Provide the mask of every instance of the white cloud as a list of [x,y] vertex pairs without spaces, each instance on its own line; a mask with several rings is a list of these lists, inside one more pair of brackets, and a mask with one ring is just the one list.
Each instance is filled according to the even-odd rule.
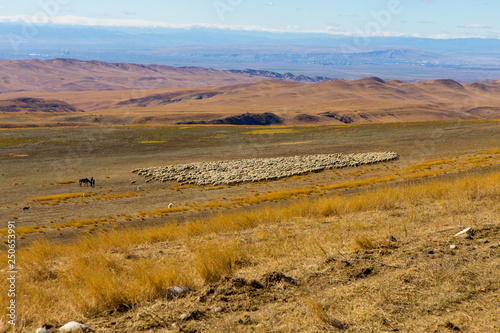
[[345,30],[337,25],[330,25],[325,27],[325,31],[332,32],[345,32]]
[[268,1],[267,6],[275,6],[274,2],[269,2]]
[[[86,17],[74,16],[40,17],[25,15],[20,15],[16,16],[0,16],[0,22],[15,23],[27,23],[35,25],[42,25],[46,24],[78,26],[124,27],[147,28],[164,28],[183,29],[204,28],[260,32],[283,33],[311,33],[335,35],[350,36],[354,37],[359,36],[374,37],[378,36],[389,37],[408,37],[415,36],[416,34],[392,32],[390,31],[380,31],[376,33],[364,33],[360,30],[354,31],[345,31],[344,29],[331,25],[322,29],[314,30],[301,30],[299,25],[292,25],[288,26],[284,29],[277,29],[248,25],[235,25],[213,24],[200,23],[190,24],[176,24],[143,20],[129,19],[117,19],[113,18],[103,19]],[[436,38],[443,39],[473,37],[443,34],[439,35],[423,35],[417,34],[423,38]],[[487,38],[483,36],[474,36],[478,38]],[[477,29],[479,25],[471,25]]]
[[103,19],[86,17],[74,16],[41,17],[39,17],[28,15],[19,15],[17,16],[0,16],[0,22],[16,22],[20,23],[24,22],[33,24],[46,23],[61,25],[84,26],[108,26],[126,27],[151,28],[156,27],[188,29],[193,28],[213,28],[239,30],[260,31],[281,31],[274,29],[266,29],[258,26],[238,25],[210,24],[201,23],[197,24],[176,24],[143,20],[129,19],[116,19],[112,18],[108,19]]

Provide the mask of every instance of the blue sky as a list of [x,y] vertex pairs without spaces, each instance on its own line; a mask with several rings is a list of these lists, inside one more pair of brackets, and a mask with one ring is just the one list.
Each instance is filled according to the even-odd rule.
[[148,27],[152,26],[181,27],[201,26],[237,29],[279,31],[324,32],[334,34],[356,35],[409,36],[438,38],[479,37],[500,38],[500,21],[497,16],[500,11],[500,1],[488,0],[350,0],[186,0],[106,0],[21,0],[17,1],[0,1],[0,22],[25,21],[33,21],[38,17],[39,21],[54,24],[64,24]]

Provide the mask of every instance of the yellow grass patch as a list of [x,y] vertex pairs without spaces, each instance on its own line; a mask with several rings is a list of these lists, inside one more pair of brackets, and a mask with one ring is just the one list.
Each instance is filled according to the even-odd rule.
[[496,149],[494,149],[485,151],[482,153],[487,154],[495,154],[499,155],[500,153],[500,148]]
[[73,227],[80,228],[84,226],[91,225],[95,225],[104,222],[108,221],[107,220],[106,218],[88,218],[86,219],[77,220],[71,219],[67,221],[67,222],[54,225],[54,228],[61,228]]
[[13,153],[9,154],[9,156],[14,157],[27,157],[30,155],[24,154],[18,154]]
[[189,208],[187,207],[174,207],[170,208],[166,207],[167,208],[156,209],[152,211],[148,211],[144,212],[145,211],[139,211],[138,214],[140,218],[151,217],[162,216],[178,212],[183,212],[189,210]]
[[185,185],[177,184],[175,185],[170,187],[171,190],[177,190],[177,191],[185,189],[195,188],[197,186],[190,184]]
[[371,177],[365,179],[359,180],[348,181],[325,186],[323,189],[328,190],[340,189],[347,188],[353,188],[381,183],[396,180],[396,178],[397,177],[388,175],[388,176],[381,177],[377,176]]
[[63,181],[57,181],[56,184],[62,185],[66,184],[70,184],[75,183],[75,181],[69,180],[65,180]]
[[253,130],[248,132],[244,132],[243,134],[258,135],[267,135],[282,134],[299,133],[303,131],[295,128],[272,128],[268,129],[261,129]]
[[89,197],[95,194],[96,193],[89,192],[91,193],[85,193],[85,195],[82,194],[84,193],[69,193],[61,194],[46,196],[39,197],[31,199],[31,201],[40,203],[41,204],[57,204],[63,201],[63,202],[69,199],[74,198]]
[[205,282],[215,282],[224,276],[230,276],[237,267],[247,260],[247,254],[240,248],[236,242],[227,244],[223,242],[217,241],[219,242],[191,245],[195,257],[194,262],[194,268]]
[[281,200],[293,197],[304,195],[308,195],[318,190],[312,188],[299,188],[295,189],[287,190],[273,192],[259,195],[236,199],[232,200],[233,203],[240,204],[246,203],[247,204],[255,204],[267,201]]
[[454,163],[455,162],[449,159],[444,159],[446,160],[435,160],[425,161],[407,166],[405,170],[402,172],[408,172],[408,173],[420,171],[425,170],[430,170],[431,168],[432,167],[445,165],[449,165]]
[[[30,233],[41,231],[43,230],[43,228],[39,226],[32,226],[28,227],[16,227],[15,230],[17,235],[29,234]],[[9,231],[9,229],[7,228],[4,228],[0,229],[0,237],[2,237],[8,235]]]
[[[500,196],[500,171],[489,173],[470,175],[453,179],[429,180],[416,184],[406,184],[372,190],[354,196],[344,197],[337,195],[314,200],[303,199],[283,207],[267,207],[227,214],[221,214],[202,220],[141,229],[128,229],[90,235],[70,244],[37,243],[29,248],[20,249],[18,255],[24,274],[18,277],[23,286],[19,296],[30,301],[27,306],[18,308],[20,318],[26,321],[35,320],[63,320],[69,312],[83,316],[92,316],[114,309],[120,305],[132,306],[165,297],[165,288],[175,284],[182,284],[191,287],[201,280],[202,285],[213,282],[247,267],[251,257],[252,266],[264,262],[274,263],[279,258],[287,257],[291,261],[298,257],[305,261],[314,255],[316,262],[323,262],[316,252],[326,254],[333,250],[330,238],[337,237],[355,242],[362,251],[377,248],[379,243],[376,232],[384,233],[384,225],[391,233],[406,227],[411,232],[422,230],[421,225],[385,225],[383,220],[370,226],[368,220],[363,228],[351,227],[352,213],[371,213],[371,215],[360,215],[359,220],[373,219],[382,211],[404,213],[417,203],[435,202],[458,212],[483,198],[482,204],[494,204]],[[165,240],[179,246],[175,262],[164,256],[130,256],[137,259],[126,259],[125,255],[134,249],[157,245]],[[437,288],[446,287],[442,283],[452,276],[465,273],[450,267],[452,274],[445,274],[431,261],[425,276],[432,278]],[[321,325],[335,326],[337,316],[332,316],[328,310],[316,302],[309,307]],[[103,219],[88,219],[77,221],[68,221],[68,226],[74,226],[101,223]],[[436,221],[416,217],[411,224],[427,222],[426,226],[434,228]],[[424,302],[422,312],[440,307],[438,303]],[[333,215],[339,216],[335,223],[323,224],[324,218]],[[0,293],[0,301],[3,305],[7,299],[6,293]],[[408,271],[409,276],[416,278],[413,271]],[[322,252],[317,249],[315,244],[321,244]],[[61,259],[66,265],[54,264]],[[255,238],[264,243],[255,245]],[[253,238],[253,232],[261,236]],[[329,247],[322,245],[328,241]]]

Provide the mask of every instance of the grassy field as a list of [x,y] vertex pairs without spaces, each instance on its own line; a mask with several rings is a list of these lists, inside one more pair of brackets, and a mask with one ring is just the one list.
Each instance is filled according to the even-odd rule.
[[[455,121],[443,122],[290,127],[210,126],[104,126],[61,128],[8,129],[0,131],[0,185],[7,195],[0,197],[0,215],[16,222],[18,275],[18,322],[24,332],[46,323],[57,326],[71,320],[81,320],[100,332],[167,331],[257,331],[266,332],[339,330],[348,332],[385,331],[431,332],[451,330],[497,332],[500,328],[498,308],[499,234],[500,121]],[[174,182],[150,182],[130,172],[136,168],[202,161],[325,153],[354,153],[372,151],[397,151],[401,158],[392,162],[321,172],[274,181],[215,187],[180,186]],[[193,290],[185,298],[165,300],[167,287],[181,284]],[[477,230],[472,239],[453,238],[454,234],[467,226]],[[97,180],[95,188],[79,187],[78,179],[91,176]],[[3,286],[0,302],[6,308],[7,285]],[[0,227],[0,238],[7,243],[7,225]],[[3,320],[3,332],[11,328]]]

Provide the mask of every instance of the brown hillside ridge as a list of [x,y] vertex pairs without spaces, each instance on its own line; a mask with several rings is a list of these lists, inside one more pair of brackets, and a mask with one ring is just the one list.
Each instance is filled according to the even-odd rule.
[[273,80],[307,82],[318,82],[331,79],[324,77],[312,77],[287,73],[283,74],[264,70],[217,70],[200,67],[178,67],[159,65],[147,65],[124,63],[110,63],[98,61],[84,61],[58,58],[47,60],[12,60],[0,61],[0,71],[2,80],[0,80],[0,93],[20,91],[75,91],[172,88],[201,86],[224,85],[253,82],[263,80]]
[[78,109],[63,101],[57,100],[47,100],[35,98],[15,98],[17,99],[4,100],[0,100],[0,112],[8,113],[11,112],[51,112],[49,113],[58,112],[85,112],[82,110]]
[[[21,92],[0,94],[0,98],[9,99],[30,97],[54,100],[64,100],[75,108],[85,110],[87,116],[62,120],[66,122],[76,121],[80,124],[97,122],[116,124],[177,124],[181,123],[202,124],[253,124],[253,121],[239,121],[248,113],[256,115],[267,115],[280,121],[265,122],[261,124],[281,124],[285,125],[316,124],[386,123],[394,122],[473,119],[497,119],[500,114],[500,81],[461,83],[451,80],[439,80],[411,83],[393,80],[385,81],[378,78],[366,78],[352,81],[339,80],[312,84],[295,82],[267,81],[219,86],[140,90],[69,91],[59,92]],[[43,119],[37,119],[49,122],[55,120],[48,115]],[[36,120],[26,119],[25,125]]]
[[[494,119],[500,116],[500,81],[489,81],[466,83],[445,79],[409,83],[397,80],[386,81],[376,77],[370,77],[352,81],[340,80],[328,80],[322,77],[310,78],[304,76],[252,70],[238,71],[234,70],[220,71],[198,67],[175,67],[154,65],[114,64],[95,61],[81,61],[69,59],[52,59],[54,60],[0,61],[0,71],[4,80],[0,84],[0,100],[32,98],[63,101],[69,105],[63,108],[70,112],[71,107],[86,111],[85,117],[55,117],[50,114],[39,117],[20,115],[15,118],[4,112],[20,108],[8,101],[0,120],[13,126],[29,126],[47,124],[140,124],[276,124],[289,125],[312,124],[344,124],[473,119]],[[252,118],[270,117],[277,120],[263,122],[246,119],[246,114],[258,115]],[[32,110],[29,105],[19,110]],[[36,110],[48,110],[40,107]]]

